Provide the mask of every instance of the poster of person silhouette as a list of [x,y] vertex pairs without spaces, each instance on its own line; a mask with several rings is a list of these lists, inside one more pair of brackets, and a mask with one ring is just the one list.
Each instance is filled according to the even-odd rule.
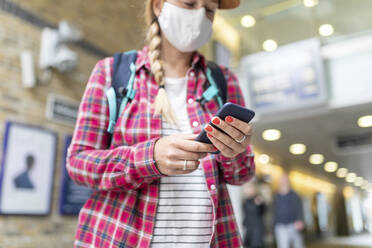
[[50,213],[51,199],[53,188],[53,179],[54,175],[57,137],[55,133],[40,127],[26,124],[11,122],[6,122],[3,144],[2,160],[0,170],[0,214],[7,215],[47,215]]

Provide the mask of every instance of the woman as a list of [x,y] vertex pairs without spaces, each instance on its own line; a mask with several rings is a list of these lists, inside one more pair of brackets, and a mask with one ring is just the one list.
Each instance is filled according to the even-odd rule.
[[246,184],[243,191],[246,198],[243,203],[243,210],[244,214],[243,225],[245,229],[244,242],[244,247],[249,248],[264,248],[264,233],[265,235],[264,221],[263,219],[266,206],[261,196],[258,195],[257,188],[258,187],[254,182],[250,182]]
[[[203,56],[196,51],[209,40],[212,32],[212,22],[217,8],[231,8],[239,6],[239,1],[225,0],[148,0],[146,4],[146,17],[149,28],[148,33],[149,46],[145,46],[138,54],[134,87],[137,91],[135,97],[119,116],[114,132],[111,147],[107,147],[109,137],[106,131],[109,120],[109,111],[104,92],[111,86],[112,57],[99,61],[91,74],[80,105],[76,127],[67,157],[67,168],[72,180],[96,189],[80,211],[75,243],[75,247],[243,247],[225,183],[239,185],[250,179],[255,172],[251,144],[251,126],[230,116],[223,120],[213,116],[218,109],[217,101],[211,100],[203,109],[196,100],[200,98],[207,80],[205,76],[206,62]],[[228,87],[228,101],[244,106],[243,98],[236,77],[228,70],[223,68]],[[204,127],[214,145],[193,141]],[[224,134],[207,124],[213,118],[214,123],[228,134]],[[217,150],[221,151],[218,155],[210,154]]]

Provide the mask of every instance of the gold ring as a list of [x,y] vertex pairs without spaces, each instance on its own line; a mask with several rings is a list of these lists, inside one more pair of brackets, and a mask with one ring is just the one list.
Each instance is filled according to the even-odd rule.
[[184,159],[184,163],[183,170],[187,170],[187,162],[189,161],[185,160]]

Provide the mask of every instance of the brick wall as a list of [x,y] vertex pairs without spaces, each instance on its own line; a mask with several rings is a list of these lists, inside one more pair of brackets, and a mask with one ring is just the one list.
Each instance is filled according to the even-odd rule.
[[[62,125],[49,121],[45,117],[46,101],[48,93],[55,93],[80,101],[88,77],[94,65],[101,58],[80,46],[70,46],[79,55],[79,62],[77,70],[70,74],[54,73],[52,81],[47,85],[40,85],[33,89],[23,89],[21,83],[21,71],[19,57],[20,51],[27,49],[32,50],[37,65],[39,51],[41,30],[38,26],[29,23],[11,13],[0,9],[0,139],[2,143],[4,132],[4,124],[6,120],[10,120],[39,125],[52,130],[58,134],[58,141],[52,210],[50,216],[42,217],[0,216],[0,248],[54,247],[52,248],[72,247],[76,223],[76,217],[61,217],[58,212],[58,201],[60,186],[60,174],[64,135],[73,133],[73,126]],[[108,1],[96,0],[85,1],[67,0],[62,1],[58,0],[17,0],[12,2],[17,4],[25,10],[51,24],[56,25],[63,18],[79,24],[84,33],[85,42],[92,44],[106,53],[111,54],[116,51],[141,48],[143,44],[142,31],[141,7],[143,1],[127,0],[112,0]],[[36,74],[41,75],[38,69]]]

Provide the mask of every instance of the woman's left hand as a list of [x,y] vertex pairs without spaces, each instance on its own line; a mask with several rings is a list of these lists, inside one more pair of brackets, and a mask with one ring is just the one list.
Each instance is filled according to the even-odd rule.
[[247,123],[233,117],[228,116],[223,120],[218,117],[214,117],[211,122],[217,127],[224,131],[226,134],[218,130],[212,126],[208,124],[204,129],[206,131],[209,138],[213,144],[221,153],[224,157],[232,158],[245,151],[251,142],[252,131],[252,127]]

